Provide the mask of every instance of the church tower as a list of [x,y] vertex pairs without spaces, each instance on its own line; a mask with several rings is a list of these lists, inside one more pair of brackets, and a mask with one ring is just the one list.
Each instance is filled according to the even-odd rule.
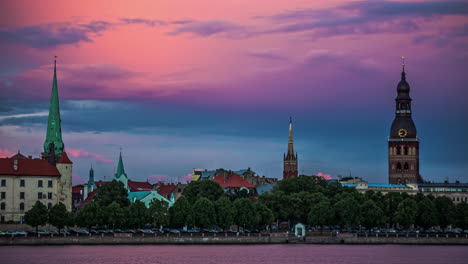
[[397,86],[396,108],[395,117],[391,127],[389,140],[388,141],[388,147],[389,183],[392,184],[418,183],[423,181],[419,173],[419,140],[417,137],[417,132],[416,127],[412,119],[412,112],[410,92],[410,86],[406,80],[405,65],[403,61],[403,67],[401,75],[401,79]]
[[122,157],[121,151],[120,153],[119,160],[117,170],[115,174],[115,180],[119,181],[123,183],[125,188],[128,190],[128,178],[126,173],[125,172]]
[[284,159],[283,157],[284,162],[283,179],[293,178],[298,176],[298,166],[297,157],[298,159],[297,153],[294,153],[293,138],[292,125],[292,121],[290,117],[289,131],[288,142],[288,152],[284,154]]
[[58,88],[57,83],[56,64],[56,60],[54,60],[54,72],[51,95],[47,129],[46,138],[43,145],[44,151],[41,158],[46,160],[50,163],[55,166],[61,155],[64,151],[64,145],[62,139],[61,126],[61,122],[59,106]]

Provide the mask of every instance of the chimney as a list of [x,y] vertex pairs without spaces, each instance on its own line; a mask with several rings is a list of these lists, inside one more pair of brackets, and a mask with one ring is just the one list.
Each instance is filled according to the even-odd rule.
[[224,171],[224,183],[228,182],[227,181],[227,173],[228,172]]
[[28,156],[29,159],[32,159],[32,156]]

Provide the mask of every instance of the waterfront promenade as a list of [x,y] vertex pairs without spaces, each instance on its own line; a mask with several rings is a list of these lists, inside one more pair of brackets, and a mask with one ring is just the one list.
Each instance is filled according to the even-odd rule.
[[5,236],[0,239],[0,245],[6,246],[9,245],[96,245],[141,244],[397,244],[430,245],[468,245],[468,239],[467,235],[459,235],[451,236],[447,235],[435,236],[424,235],[418,236],[405,236],[369,235],[363,236],[356,234],[346,234],[335,236],[317,236],[295,237],[294,236],[280,233],[275,233],[271,234],[246,234],[242,235],[232,234],[217,234],[177,235],[173,234],[155,235],[142,235],[126,234],[104,235],[81,235],[29,237],[27,236]]

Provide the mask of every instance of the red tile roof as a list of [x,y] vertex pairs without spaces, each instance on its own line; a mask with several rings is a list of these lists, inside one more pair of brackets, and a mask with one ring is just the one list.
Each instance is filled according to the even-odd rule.
[[167,184],[169,185],[163,184],[159,185],[156,185],[156,189],[158,193],[159,194],[163,196],[167,199],[169,199],[171,194],[172,193],[173,193],[176,187],[176,185],[172,184]]
[[251,188],[255,188],[255,186],[251,184],[239,175],[235,173],[229,173],[227,172],[226,176],[223,174],[219,174],[213,178],[213,181],[218,183],[222,188],[235,188],[242,187]]
[[107,183],[110,181],[95,181],[96,186],[99,186]]
[[[0,175],[5,175],[28,176],[61,176],[59,172],[56,167],[52,165],[45,160],[37,159],[28,159],[19,158],[21,159],[4,158],[0,158]],[[17,162],[17,170],[14,170],[14,163],[15,159]]]
[[72,189],[72,193],[81,193],[79,192],[85,188],[82,186],[73,186]]
[[57,163],[62,164],[73,164],[68,157],[69,156],[65,153],[67,152],[63,152],[60,158]]
[[27,157],[23,155],[19,152],[10,158],[15,159],[26,159]]
[[128,180],[128,185],[130,189],[130,192],[141,191],[149,191],[153,190],[153,186],[147,182],[140,182]]

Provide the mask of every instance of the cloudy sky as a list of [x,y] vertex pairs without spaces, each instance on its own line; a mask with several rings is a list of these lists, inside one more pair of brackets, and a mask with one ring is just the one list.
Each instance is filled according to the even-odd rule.
[[401,70],[401,55],[407,56],[406,67],[413,100],[413,115],[421,142],[421,173],[426,180],[468,181],[468,86],[468,1],[396,1],[290,0],[286,1],[258,0],[219,1],[215,0],[180,1],[15,1],[3,1],[0,12],[0,156],[10,156],[19,150],[26,155],[40,156],[44,139],[53,71],[53,57],[57,55],[59,94],[61,100],[62,128],[65,147],[74,162],[74,182],[85,180],[92,163],[98,179],[109,179],[115,170],[120,148],[123,152],[125,167],[130,178],[136,180],[156,179],[181,180],[195,168],[206,169],[226,168],[235,170],[250,167],[260,175],[282,177],[282,153],[286,151],[289,116],[293,117],[295,146],[299,156],[299,170],[307,174],[356,175],[376,183],[387,183],[387,141],[394,112],[394,101]]

